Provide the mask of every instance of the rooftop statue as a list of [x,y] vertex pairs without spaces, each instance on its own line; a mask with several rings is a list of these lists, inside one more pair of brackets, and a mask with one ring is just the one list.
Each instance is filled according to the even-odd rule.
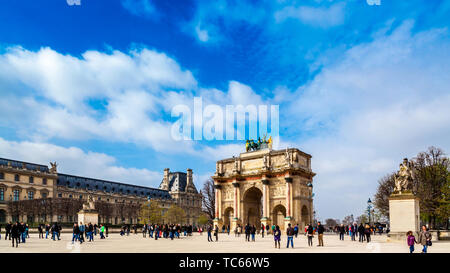
[[56,161],[54,162],[50,162],[51,167],[50,170],[51,173],[56,173],[57,171],[57,165]]
[[271,136],[268,140],[266,137],[266,135],[265,134],[262,140],[259,136],[258,139],[256,142],[252,139],[246,140],[246,152],[252,151],[256,151],[258,150],[267,148],[272,149],[272,138]]

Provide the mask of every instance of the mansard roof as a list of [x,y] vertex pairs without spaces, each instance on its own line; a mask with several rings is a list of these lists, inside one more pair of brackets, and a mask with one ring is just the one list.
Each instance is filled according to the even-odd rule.
[[172,199],[168,191],[163,190],[149,187],[133,185],[110,181],[83,177],[66,174],[58,173],[57,186],[64,186],[70,188],[83,189],[91,191],[103,191],[103,192],[120,194],[137,196],[140,197],[147,197],[159,199]]
[[[173,192],[177,191],[180,192],[184,192],[186,191],[187,181],[187,174],[183,172],[170,172],[169,175],[169,179],[168,184],[169,192]],[[159,187],[160,189],[163,187],[164,179],[163,179]],[[195,193],[199,193],[198,192],[194,184],[192,184],[193,188],[195,189]]]
[[42,172],[49,173],[49,169],[48,166],[44,165],[37,164],[25,162],[23,161],[14,160],[2,158],[0,158],[0,166],[4,166],[6,167],[8,166],[8,162],[10,162],[11,166],[11,167],[15,168],[22,169],[25,164],[25,169],[32,171],[38,171]]

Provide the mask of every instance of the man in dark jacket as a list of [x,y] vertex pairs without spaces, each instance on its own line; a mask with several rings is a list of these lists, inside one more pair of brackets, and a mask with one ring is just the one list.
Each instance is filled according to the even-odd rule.
[[341,226],[339,228],[339,234],[340,236],[339,235],[340,240],[344,240],[345,230],[345,228],[343,224],[341,224]]
[[246,238],[246,241],[250,241],[250,236],[251,228],[248,222],[244,229]]
[[16,248],[17,248],[19,244],[20,230],[20,225],[17,221],[11,228],[10,238],[11,236],[12,238],[12,247],[14,247],[14,242],[16,242]]
[[359,227],[358,226],[359,242],[363,242],[364,240],[364,236],[365,238],[364,233],[365,229],[362,223],[361,223]]
[[321,222],[318,222],[317,230],[318,236],[318,242],[319,242],[318,246],[324,246],[323,242],[323,238],[324,228],[322,224],[321,226]]
[[5,240],[9,239],[8,238],[8,234],[9,236],[10,241],[11,239],[11,235],[12,223],[10,222],[6,225],[5,230]]

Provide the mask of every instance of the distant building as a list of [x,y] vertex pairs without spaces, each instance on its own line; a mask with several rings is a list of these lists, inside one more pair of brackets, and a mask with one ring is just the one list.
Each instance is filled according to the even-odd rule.
[[[0,223],[11,221],[38,222],[77,222],[77,215],[75,211],[65,212],[59,212],[53,215],[47,215],[43,213],[29,214],[23,213],[9,213],[7,203],[11,201],[16,201],[53,198],[58,199],[74,200],[74,205],[87,200],[90,194],[96,202],[119,208],[132,203],[125,211],[109,210],[107,214],[99,214],[99,222],[113,224],[129,223],[134,224],[138,222],[138,208],[150,199],[157,200],[165,211],[174,203],[185,209],[187,216],[186,223],[196,223],[201,207],[201,198],[193,184],[192,177],[192,171],[188,169],[189,176],[185,173],[178,172],[170,176],[178,178],[171,180],[169,189],[160,189],[91,178],[84,177],[61,173],[57,173],[56,164],[51,163],[52,167],[38,164],[0,158]],[[135,209],[131,214],[129,208]],[[164,179],[167,174],[165,170]]]
[[193,182],[192,170],[188,168],[186,173],[182,172],[170,172],[169,167],[164,170],[164,176],[162,181],[159,187],[160,190],[168,191],[175,202],[175,204],[182,208],[186,213],[186,222],[190,224],[197,224],[197,220],[201,213],[202,199],[202,195],[197,190]]

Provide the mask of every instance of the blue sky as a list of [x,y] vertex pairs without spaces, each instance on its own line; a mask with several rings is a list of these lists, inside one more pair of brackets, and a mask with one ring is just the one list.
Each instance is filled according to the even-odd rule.
[[216,160],[243,152],[243,143],[236,141],[175,141],[170,138],[170,128],[174,120],[170,116],[171,107],[180,103],[191,104],[194,96],[201,96],[205,103],[223,105],[240,103],[244,105],[255,103],[280,105],[280,148],[296,147],[313,155],[313,168],[317,175],[315,181],[315,205],[320,219],[361,213],[366,201],[375,191],[377,180],[386,173],[394,171],[403,157],[412,157],[432,144],[450,151],[450,134],[449,49],[450,2],[446,1],[381,1],[381,5],[371,7],[365,0],[341,1],[322,0],[300,1],[188,1],[124,0],[105,1],[81,0],[81,6],[69,6],[65,0],[18,1],[2,1],[0,12],[0,156],[42,163],[57,160],[63,172],[158,187],[164,167],[182,171],[190,167],[194,170],[197,188],[214,172]]

